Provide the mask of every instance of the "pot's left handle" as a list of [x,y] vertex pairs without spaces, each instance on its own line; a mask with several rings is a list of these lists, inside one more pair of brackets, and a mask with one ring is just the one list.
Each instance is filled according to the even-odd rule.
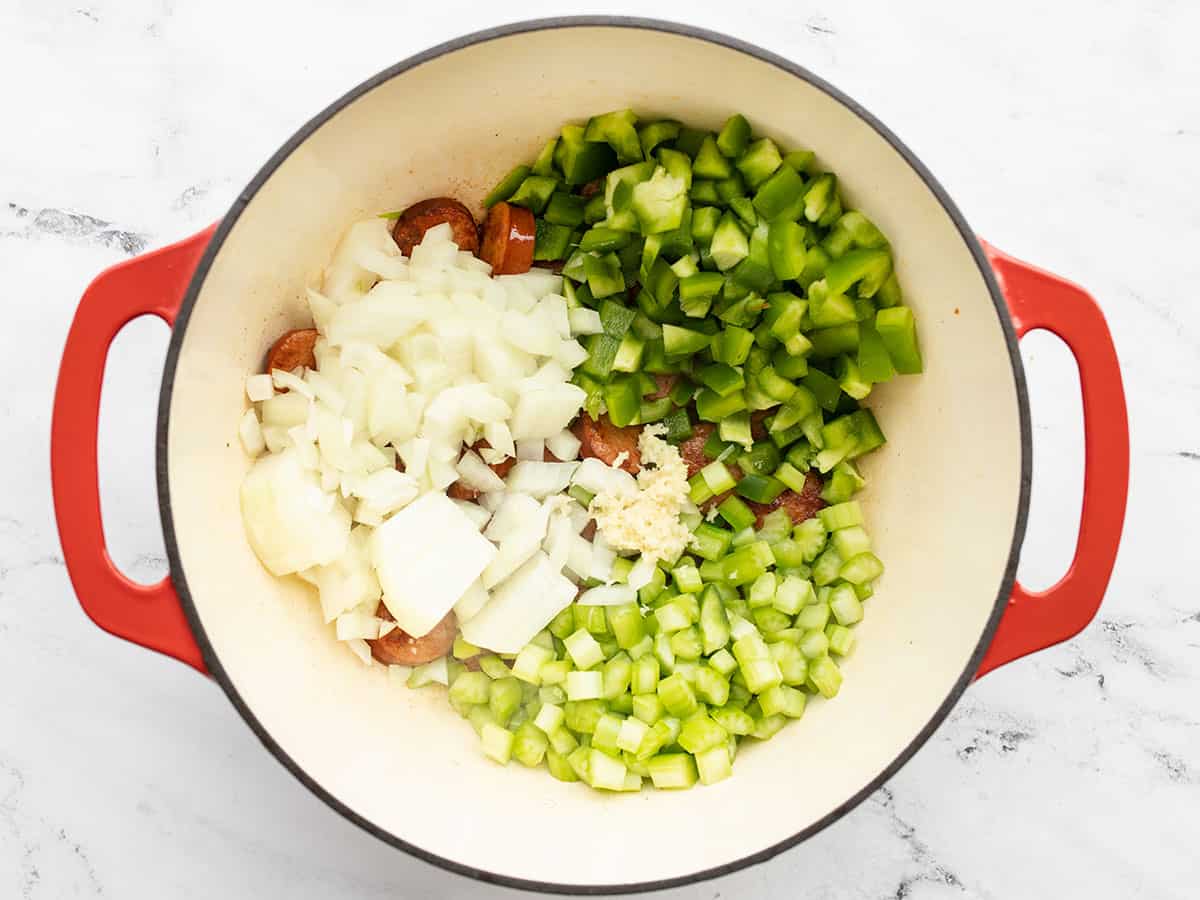
[[97,625],[115,635],[176,658],[207,674],[205,664],[169,576],[150,586],[131,581],[116,568],[107,551],[101,516],[97,459],[97,437],[101,387],[109,348],[117,333],[132,319],[148,314],[158,316],[172,327],[190,279],[213,233],[214,226],[183,241],[111,267],[95,278],[83,295],[67,337],[55,394],[51,433],[51,472],[56,517],[66,567],[82,608]]

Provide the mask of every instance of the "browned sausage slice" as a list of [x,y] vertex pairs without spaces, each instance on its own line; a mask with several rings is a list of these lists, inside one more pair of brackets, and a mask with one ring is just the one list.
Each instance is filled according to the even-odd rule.
[[818,511],[826,506],[820,495],[822,490],[822,480],[816,472],[810,470],[806,475],[804,487],[801,492],[787,490],[780,494],[775,500],[768,504],[746,501],[751,510],[756,514],[756,527],[761,528],[766,515],[779,508],[786,510],[794,525],[813,517]]
[[661,399],[668,396],[679,380],[679,376],[672,374],[656,374],[652,376],[655,382],[656,386],[655,390],[646,396],[646,399],[652,401]]
[[681,456],[687,467],[689,479],[712,461],[703,452],[704,445],[715,428],[713,424],[705,422],[697,422],[692,427],[692,435],[677,446]]
[[580,186],[578,190],[579,195],[586,198],[590,198],[601,192],[604,187],[604,179],[596,179]]
[[529,271],[532,264],[535,239],[535,227],[534,216],[530,210],[500,201],[491,207],[483,226],[482,245],[479,256],[492,265],[494,275],[517,274]]
[[595,457],[611,466],[621,453],[628,454],[619,467],[632,474],[636,474],[640,469],[640,453],[638,448],[639,426],[618,427],[614,425],[606,414],[602,414],[598,419],[592,419],[587,413],[583,413],[572,425],[572,431],[581,442],[580,458]]
[[300,366],[316,369],[316,362],[314,352],[315,343],[319,336],[318,330],[309,328],[287,331],[272,345],[267,355],[266,369],[267,374],[276,369],[290,372]]
[[393,230],[393,236],[402,254],[407,257],[411,256],[412,250],[419,243],[428,229],[442,223],[447,223],[451,226],[454,243],[461,249],[475,254],[479,246],[477,225],[471,213],[465,205],[455,199],[446,197],[437,197],[421,201],[407,208],[397,221]]
[[[453,612],[449,612],[429,633],[419,638],[415,638],[398,628],[393,630],[383,637],[368,641],[373,657],[382,664],[412,666],[424,664],[446,655],[451,650],[457,629],[457,621]],[[380,618],[390,621],[395,621],[381,601],[376,614]]]

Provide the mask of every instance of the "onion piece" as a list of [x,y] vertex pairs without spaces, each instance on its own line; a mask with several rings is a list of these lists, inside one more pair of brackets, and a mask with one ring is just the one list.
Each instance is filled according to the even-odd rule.
[[628,574],[627,583],[631,589],[638,591],[652,580],[657,564],[653,556],[643,553]]
[[262,402],[274,396],[274,386],[272,378],[269,374],[256,374],[246,377],[246,394],[251,402]]
[[474,617],[490,599],[490,595],[479,581],[474,581],[454,605],[454,611],[460,625]]
[[577,459],[581,446],[581,441],[568,428],[546,439],[545,445],[552,455],[561,461],[573,461]]
[[576,587],[553,567],[548,557],[539,550],[523,566],[494,590],[488,603],[462,626],[463,637],[473,644],[500,653],[517,653],[563,609],[570,604],[576,593]]
[[616,584],[596,586],[581,593],[575,602],[582,606],[610,606],[621,605],[634,602],[637,598],[637,590],[627,585]]
[[344,643],[359,659],[364,665],[369,666],[373,665],[374,661],[372,656],[370,647],[365,640],[357,639],[345,641]]
[[522,522],[534,521],[541,514],[542,508],[533,498],[525,494],[507,493],[494,511],[490,522],[484,532],[485,537],[495,542],[502,542],[517,531]]
[[266,448],[265,440],[258,417],[253,409],[247,409],[239,422],[239,435],[244,451],[252,458],[260,455]]
[[520,392],[509,426],[514,437],[518,440],[530,438],[548,438],[566,428],[579,412],[586,397],[586,391],[568,382],[534,387]]
[[536,462],[523,460],[516,463],[505,478],[508,491],[528,494],[539,499],[564,491],[570,483],[578,464],[574,462]]
[[458,462],[456,468],[462,482],[475,490],[486,493],[505,490],[506,486],[504,481],[473,451],[467,450]]
[[577,484],[593,494],[611,494],[619,496],[631,495],[637,491],[637,483],[633,476],[621,469],[612,467],[595,458],[589,457],[581,462],[572,479],[572,483]]
[[487,525],[492,517],[492,514],[485,508],[479,504],[464,500],[456,500],[452,500],[466,516],[481,530]]
[[289,390],[294,391],[311,400],[315,398],[315,392],[304,380],[291,373],[274,368],[270,374],[275,387],[281,390]]

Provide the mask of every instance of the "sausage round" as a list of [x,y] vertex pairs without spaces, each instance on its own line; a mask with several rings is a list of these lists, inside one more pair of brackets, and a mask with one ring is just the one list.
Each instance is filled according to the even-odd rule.
[[407,208],[398,219],[393,229],[393,236],[402,254],[407,257],[411,256],[412,250],[419,243],[428,229],[442,223],[447,223],[451,226],[454,243],[461,249],[475,254],[479,249],[478,227],[473,216],[466,206],[453,198],[435,197],[418,202]]
[[756,515],[756,527],[761,528],[766,515],[777,509],[785,509],[794,524],[813,517],[818,511],[827,505],[820,495],[822,490],[822,480],[816,472],[811,470],[806,473],[804,488],[799,492],[787,489],[769,504],[746,501],[747,505]]
[[595,457],[611,466],[619,455],[624,451],[627,455],[620,467],[631,474],[636,474],[640,469],[640,453],[638,447],[639,428],[635,426],[618,427],[614,425],[606,414],[602,414],[598,419],[593,419],[586,413],[582,413],[572,426],[572,431],[581,442],[580,458]]
[[492,205],[484,222],[480,257],[491,265],[495,275],[518,274],[529,271],[532,265],[535,240],[535,227],[534,216],[530,210],[503,202]]
[[316,368],[314,348],[320,332],[312,328],[292,330],[285,333],[272,345],[267,355],[266,366],[267,374],[276,369],[290,372],[300,366],[312,369]]
[[[457,621],[453,612],[449,612],[427,635],[416,638],[397,628],[380,638],[368,641],[373,657],[382,664],[412,666],[424,664],[446,655],[451,650],[457,629]],[[376,616],[389,621],[395,621],[381,601]]]
[[713,424],[705,422],[697,422],[692,427],[692,434],[678,445],[678,449],[683,460],[687,466],[689,479],[712,461],[703,452],[704,445],[715,428]]

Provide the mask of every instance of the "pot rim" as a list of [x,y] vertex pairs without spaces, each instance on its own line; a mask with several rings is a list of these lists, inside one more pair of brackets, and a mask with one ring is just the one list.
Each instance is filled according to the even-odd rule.
[[[752,44],[718,32],[666,20],[625,16],[590,15],[536,18],[469,33],[437,45],[386,68],[338,98],[300,127],[267,161],[237,197],[215,231],[193,275],[177,315],[166,357],[157,414],[156,462],[160,515],[171,578],[210,674],[263,745],[300,782],[335,811],[375,837],[419,859],[453,873],[487,883],[529,891],[579,895],[621,894],[670,889],[720,877],[768,860],[808,839],[851,811],[899,771],[933,735],[970,684],[998,626],[1012,591],[1028,515],[1032,464],[1030,416],[1026,381],[1016,336],[1003,295],[978,240],[945,189],[919,159],[892,131],[853,99],[806,68]],[[954,224],[983,277],[995,308],[1012,366],[1018,402],[1021,454],[1018,507],[1009,553],[992,612],[967,665],[928,722],[896,757],[857,792],[817,821],[785,839],[740,859],[680,876],[634,883],[576,884],[530,880],[486,871],[430,852],[401,839],[364,818],[329,793],[272,738],[234,686],[204,630],[184,574],[172,518],[169,479],[168,431],[170,403],[183,336],[192,310],[209,269],[242,212],[283,161],[329,119],[369,91],[415,67],[442,56],[484,42],[532,32],[576,27],[612,27],[648,30],[700,40],[743,53],[801,79],[850,109],[897,151],[931,191]]]

